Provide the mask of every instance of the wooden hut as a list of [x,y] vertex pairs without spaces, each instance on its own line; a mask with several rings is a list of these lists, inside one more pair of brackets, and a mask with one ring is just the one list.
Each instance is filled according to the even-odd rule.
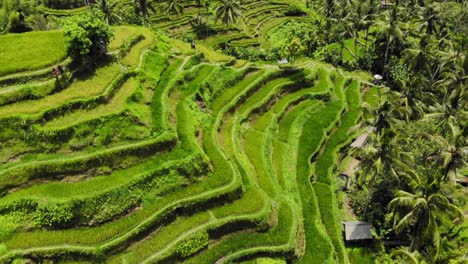
[[343,227],[344,239],[345,243],[357,243],[369,241],[373,239],[372,235],[371,234],[371,229],[372,225],[368,223],[360,221],[347,221],[345,222],[341,222],[343,223]]

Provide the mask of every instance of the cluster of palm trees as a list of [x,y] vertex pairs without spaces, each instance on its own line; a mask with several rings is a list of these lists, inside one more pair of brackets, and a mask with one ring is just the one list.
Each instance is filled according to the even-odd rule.
[[[128,7],[131,7],[136,15],[141,16],[143,23],[147,23],[149,16],[153,13],[157,13],[157,6],[162,7],[161,12],[168,14],[169,18],[172,19],[176,16],[184,13],[184,7],[181,2],[181,0],[165,0],[161,1],[143,0],[133,0],[130,2],[126,2],[118,0],[113,1],[109,0],[98,0],[94,3],[103,13],[107,22],[110,24],[117,24],[125,18],[125,16],[129,14]],[[196,18],[200,20],[201,14],[209,15],[211,5],[214,5],[213,9],[215,21],[221,21],[226,27],[237,22],[238,18],[242,16],[242,11],[244,10],[239,0],[221,0],[217,1],[203,0],[196,0],[198,11]],[[205,13],[201,13],[202,9],[204,9]]]
[[380,235],[384,236],[390,229],[392,233],[407,235],[410,239],[410,247],[396,251],[394,257],[417,259],[431,263],[444,263],[448,259],[460,259],[464,249],[453,250],[455,244],[459,242],[459,237],[451,234],[460,228],[459,223],[463,223],[464,216],[461,210],[455,205],[456,187],[455,178],[463,177],[460,169],[467,168],[468,149],[467,145],[466,108],[458,96],[463,88],[459,87],[453,95],[447,95],[449,102],[454,100],[463,105],[464,117],[460,114],[444,117],[444,112],[431,112],[427,109],[418,119],[406,119],[410,107],[403,107],[400,93],[388,90],[381,98],[380,102],[375,106],[364,104],[368,116],[367,123],[367,133],[371,134],[368,145],[361,149],[355,149],[353,154],[363,159],[359,176],[356,180],[354,194],[367,193],[360,202],[355,196],[355,206],[358,216],[373,223],[380,231]]
[[[353,153],[363,159],[359,176],[357,180],[353,205],[360,217],[373,223],[382,237],[390,233],[408,235],[410,243],[408,247],[395,250],[392,256],[414,263],[444,263],[465,258],[466,249],[460,242],[460,224],[464,219],[463,213],[456,205],[459,198],[466,200],[458,189],[455,180],[465,177],[468,157],[467,137],[468,108],[466,104],[468,97],[466,89],[468,85],[468,44],[467,40],[468,24],[461,22],[468,19],[468,2],[454,2],[425,0],[415,1],[394,1],[391,8],[379,9],[374,0],[366,1],[367,5],[356,6],[352,1],[325,2],[321,13],[334,19],[340,18],[346,29],[342,37],[354,39],[356,49],[353,55],[359,63],[359,56],[371,56],[373,61],[370,70],[383,75],[389,89],[381,91],[380,102],[375,106],[364,105],[368,113],[367,125],[374,128],[369,131],[372,135],[366,147]],[[339,11],[344,6],[354,10],[343,16]],[[361,12],[363,19],[354,17]]]

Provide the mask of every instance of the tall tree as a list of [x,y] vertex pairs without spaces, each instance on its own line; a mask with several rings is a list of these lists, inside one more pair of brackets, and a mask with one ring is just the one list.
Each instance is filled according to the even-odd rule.
[[150,3],[146,0],[133,0],[133,3],[135,10],[136,13],[142,15],[143,19],[143,22],[146,23],[147,19],[150,14],[150,10],[151,11],[154,13],[156,13],[156,11],[152,4]]
[[122,16],[121,18],[115,11],[116,8],[120,1],[115,1],[109,4],[107,0],[99,0],[95,3],[97,3],[98,7],[104,15],[104,18],[108,24],[114,24],[122,20]]
[[443,181],[437,174],[433,174],[422,176],[418,174],[406,165],[403,171],[398,172],[399,177],[406,180],[408,186],[408,190],[399,190],[395,192],[395,197],[388,205],[393,212],[394,226],[395,231],[399,233],[408,230],[411,238],[410,251],[428,251],[427,248],[433,248],[436,255],[438,253],[441,239],[439,229],[439,223],[448,217],[455,222],[458,223],[463,220],[463,214],[461,210],[450,202],[448,198],[441,192]]
[[221,20],[223,24],[227,27],[229,25],[236,22],[239,17],[242,17],[242,12],[243,8],[239,0],[221,0],[215,8],[215,20]]
[[467,161],[468,152],[467,141],[464,130],[467,130],[466,126],[463,130],[456,128],[451,130],[453,134],[446,136],[446,138],[438,135],[434,136],[431,136],[432,142],[436,143],[439,147],[438,151],[431,157],[435,159],[440,163],[442,168],[444,177],[443,180],[446,181],[450,180],[454,184],[456,177],[460,175],[460,170],[467,166],[466,159]]
[[389,52],[392,44],[396,42],[403,42],[403,38],[404,36],[402,28],[400,27],[400,23],[398,19],[398,9],[396,6],[389,12],[384,12],[382,17],[376,22],[376,26],[381,29],[378,34],[382,35],[384,42],[385,47],[383,67],[382,70],[382,76],[386,77],[386,67],[389,60],[390,53]]

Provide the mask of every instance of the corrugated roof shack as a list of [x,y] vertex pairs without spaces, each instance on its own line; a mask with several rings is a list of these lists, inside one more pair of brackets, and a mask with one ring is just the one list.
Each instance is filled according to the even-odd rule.
[[371,224],[365,222],[359,221],[349,221],[345,222],[341,222],[343,223],[343,227],[344,239],[346,244],[356,244],[365,243],[371,241],[373,238],[371,234]]

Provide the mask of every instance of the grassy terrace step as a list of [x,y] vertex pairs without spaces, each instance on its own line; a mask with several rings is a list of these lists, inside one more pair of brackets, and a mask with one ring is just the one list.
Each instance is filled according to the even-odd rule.
[[3,61],[9,62],[0,64],[0,76],[23,71],[35,70],[58,63],[63,61],[67,56],[63,34],[59,31],[43,31],[41,32],[31,32],[20,34],[9,34],[0,36],[0,56]]
[[[275,197],[278,190],[275,188],[271,178],[270,179],[271,172],[268,172],[263,156],[267,150],[264,148],[266,142],[261,141],[263,137],[262,132],[250,130],[245,133],[244,146],[245,152],[247,156],[252,163],[255,169],[258,183],[267,193],[271,197]],[[300,77],[296,75],[275,79],[269,82],[256,93],[249,97],[243,105],[238,110],[240,122],[248,117],[248,114],[261,107],[270,100],[271,97],[284,87],[294,84],[293,79]]]
[[179,69],[184,61],[182,58],[176,58],[163,72],[159,81],[155,89],[152,102],[152,121],[154,130],[159,132],[168,129],[169,126],[168,121],[168,113],[167,107],[165,102],[167,99],[170,90],[175,83],[177,78],[179,77],[178,74]]
[[[63,208],[67,208],[72,215],[72,219],[67,223],[62,223],[62,228],[80,225],[92,225],[96,226],[111,220],[115,220],[139,206],[146,195],[150,194],[164,199],[169,197],[167,194],[181,189],[184,184],[187,184],[187,178],[199,176],[200,172],[184,169],[190,166],[206,168],[206,164],[200,164],[204,161],[196,155],[188,155],[186,158],[178,160],[170,160],[157,164],[153,164],[153,168],[143,172],[138,175],[134,175],[129,179],[118,178],[119,175],[107,177],[109,181],[116,180],[120,180],[120,183],[116,182],[110,182],[109,187],[105,190],[97,190],[93,193],[80,193],[73,197],[67,197],[57,201],[49,199],[47,203],[34,198],[20,199],[16,205],[13,203],[11,208],[19,208],[20,213],[30,210],[33,215],[46,208],[52,209],[58,205]],[[47,188],[55,193],[64,189],[58,189]],[[74,186],[81,187],[90,186],[85,183]],[[73,190],[71,194],[76,194],[78,190]],[[167,155],[166,158],[174,158]],[[70,184],[64,187],[71,187]],[[21,223],[26,226],[28,223]],[[37,204],[36,208],[32,205]],[[49,243],[54,242],[50,239]],[[99,180],[93,181],[99,183]],[[26,208],[21,205],[27,205]],[[80,191],[84,191],[82,187]],[[34,232],[29,235],[34,235]]]
[[[130,156],[134,156],[151,155],[158,151],[164,151],[174,146],[176,142],[175,136],[171,133],[166,133],[158,137],[128,145],[120,146],[98,152],[73,156],[66,158],[62,158],[53,160],[37,161],[20,164],[14,164],[0,172],[0,190],[4,191],[13,187],[21,186],[31,180],[38,179],[49,179],[62,174],[69,174],[82,172],[96,166],[115,166],[121,161],[122,157]],[[119,160],[115,158],[121,157]]]
[[164,152],[154,156],[144,159],[138,164],[121,169],[112,171],[110,174],[102,175],[98,175],[90,179],[84,181],[72,182],[53,182],[31,186],[0,198],[1,204],[0,208],[8,208],[8,204],[20,202],[23,199],[28,199],[44,201],[49,203],[60,202],[65,202],[71,199],[80,199],[97,195],[128,184],[140,176],[157,170],[161,167],[164,167],[166,163],[171,164],[181,163],[185,160],[195,162],[196,156],[179,148],[176,148],[169,152]]
[[[245,89],[243,93],[245,94],[249,94],[259,88],[255,88],[256,85],[255,82],[250,85],[246,87],[252,87],[248,89]],[[273,80],[271,86],[273,88],[265,88],[267,91],[272,89],[277,88],[280,86],[280,83],[285,81],[286,80],[282,80],[280,81],[276,81],[278,83],[275,84]],[[250,104],[247,99],[247,101],[245,101],[245,104]],[[237,96],[239,97],[238,98],[241,96],[246,96],[242,94]],[[248,110],[245,111],[249,111],[249,108],[245,108]],[[262,89],[258,91],[262,91],[264,89]],[[249,99],[251,98],[250,96]],[[243,101],[238,101],[241,102]],[[295,231],[294,227],[293,228]],[[268,84],[270,84],[269,82]],[[241,87],[240,85],[239,87]],[[252,109],[251,107],[250,109]]]
[[297,177],[298,185],[303,207],[303,214],[305,230],[305,251],[299,263],[335,263],[336,259],[335,254],[335,250],[330,240],[327,236],[320,219],[320,213],[316,196],[310,181],[310,157],[319,150],[320,146],[325,139],[326,133],[338,120],[340,112],[342,108],[342,101],[335,101],[330,103],[320,111],[309,117],[303,127],[298,150],[297,159]]
[[229,235],[223,238],[218,242],[209,247],[209,249],[200,253],[193,257],[183,262],[192,264],[199,263],[216,263],[220,260],[228,262],[243,258],[247,258],[253,255],[264,253],[275,253],[279,250],[279,255],[283,256],[284,252],[293,251],[291,244],[291,238],[295,236],[295,226],[292,208],[282,200],[276,209],[277,215],[276,225],[268,232],[264,233],[252,233],[248,232]]
[[215,67],[208,65],[202,65],[195,71],[197,75],[194,79],[184,87],[182,89],[182,93],[181,98],[177,104],[176,108],[177,122],[177,130],[181,143],[181,147],[187,149],[195,150],[200,153],[203,153],[203,151],[198,144],[195,134],[197,133],[197,129],[200,121],[195,119],[193,111],[190,108],[190,100],[192,100],[195,93],[199,90],[201,86],[203,81],[210,78],[212,72],[214,71]]
[[317,158],[315,169],[316,176],[317,181],[331,185],[335,180],[330,178],[332,177],[331,172],[333,164],[336,164],[337,160],[336,154],[339,149],[349,141],[350,137],[348,134],[348,130],[356,124],[359,119],[361,114],[360,107],[359,83],[357,81],[353,81],[351,85],[347,88],[346,95],[348,106],[347,112],[342,116],[340,123],[340,127],[332,133],[323,151],[318,159]]
[[44,125],[41,129],[49,130],[53,130],[62,129],[66,127],[72,126],[75,124],[99,118],[105,118],[106,116],[115,115],[121,113],[125,110],[125,106],[129,97],[134,93],[136,89],[138,84],[135,78],[131,78],[124,82],[119,90],[115,95],[107,104],[101,105],[93,109],[78,110],[62,117],[57,118],[52,120]]
[[333,165],[337,163],[336,152],[352,138],[348,134],[348,130],[358,122],[361,114],[360,106],[359,85],[358,81],[353,81],[347,89],[346,94],[348,105],[348,110],[342,117],[340,121],[340,125],[331,135],[321,154],[315,163],[315,167],[316,181],[313,185],[317,198],[320,210],[321,218],[334,245],[341,263],[346,263],[346,252],[341,237],[341,228],[339,224],[340,220],[338,214],[337,201],[335,196],[336,182],[333,173]]
[[80,14],[84,12],[89,8],[85,6],[82,7],[69,9],[54,9],[45,7],[41,7],[41,11],[42,11],[47,14],[57,16],[68,16]]
[[[239,206],[246,203],[246,199],[251,198],[249,194],[243,198],[225,206],[215,208],[212,212],[200,212],[193,216],[183,218],[168,226],[158,230],[154,236],[140,244],[127,256],[117,257],[120,263],[124,262],[135,263],[143,263],[158,262],[170,259],[180,261],[184,256],[177,255],[177,247],[185,241],[189,239],[194,233],[205,232],[210,236],[215,238],[229,230],[242,229],[259,225],[269,215],[271,204],[261,195],[257,201],[248,200],[252,204],[243,208]],[[238,212],[233,213],[228,210],[232,208],[236,208]]]
[[147,28],[139,28],[138,32],[144,37],[132,46],[130,50],[121,60],[121,64],[134,68],[140,68],[140,66],[143,61],[142,57],[145,55],[145,51],[149,48],[155,44],[156,38],[155,34],[153,34],[151,30]]
[[[261,89],[248,98],[239,108],[237,112],[239,113],[234,120],[246,118],[252,111],[267,102],[269,97],[278,91],[278,89],[294,84],[288,79],[294,77],[298,77],[296,76],[291,76],[287,78],[272,79]],[[277,247],[273,246],[260,247],[253,250],[241,251],[232,256],[233,258],[237,258],[241,256],[246,256],[252,254],[257,254],[262,251],[273,252],[286,252],[292,250],[295,239],[297,221],[291,229],[289,240],[289,242],[284,245],[278,246]],[[285,109],[288,103],[284,103],[275,104],[271,110],[281,112],[280,108]],[[257,161],[258,151],[254,152],[250,151],[250,157],[256,165],[255,159]],[[259,181],[259,188],[265,188],[269,186],[266,186],[264,181]],[[236,155],[240,164],[245,164],[241,156]],[[251,141],[244,144],[246,146],[252,145],[255,141]],[[226,128],[232,131],[233,125],[227,125]],[[257,142],[261,142],[262,135],[257,138]],[[260,125],[255,128],[263,131]],[[295,216],[289,216],[293,219],[297,219],[297,215]],[[271,167],[272,166],[267,164],[265,168]],[[260,156],[262,156],[263,151],[260,151]],[[263,157],[265,161],[269,158]],[[254,172],[250,169],[250,173]],[[227,121],[228,124],[231,121]],[[236,143],[236,140],[232,141]],[[269,117],[268,114],[265,115]],[[260,123],[255,123],[256,125]]]
[[[111,52],[117,51],[124,46],[127,41],[141,34],[142,27],[128,26],[116,26],[118,27],[113,27],[114,36],[108,46],[108,50]],[[149,30],[145,29],[144,31],[145,33]]]
[[[49,119],[70,109],[89,107],[93,107],[103,101],[107,101],[112,97],[120,83],[128,77],[129,73],[123,73],[121,67],[111,59],[104,65],[96,69],[92,79],[85,75],[77,77],[75,81],[66,89],[50,96],[35,101],[32,108],[29,101],[20,102],[5,106],[0,108],[0,116],[4,119],[9,119],[19,116],[23,118],[34,119]],[[147,29],[143,31],[144,39],[135,44],[127,55],[122,60],[124,64],[137,68],[139,67],[143,60],[143,50],[154,44],[154,34]]]
[[71,62],[71,58],[67,58],[62,61],[54,65],[48,65],[44,68],[37,70],[33,70],[24,72],[14,73],[6,75],[0,77],[0,91],[9,87],[4,86],[8,86],[22,84],[26,81],[33,80],[37,81],[41,81],[50,80],[51,74],[51,67],[56,67],[59,65],[65,66],[65,67],[69,66]]
[[0,90],[0,106],[24,100],[36,99],[41,98],[50,94],[54,92],[57,88],[56,83],[54,79],[50,79],[42,82],[35,82],[24,84],[20,84],[12,86],[5,87]]
[[36,119],[43,117],[46,113],[59,108],[66,102],[73,102],[73,100],[90,100],[106,93],[107,90],[109,94],[112,87],[113,80],[117,78],[121,72],[120,66],[116,63],[109,63],[95,70],[93,78],[87,79],[78,79],[73,82],[70,87],[60,92],[38,100],[34,100],[33,104],[29,101],[20,102],[1,107],[0,108],[0,115],[4,119],[8,117],[23,115],[36,115]]
[[253,10],[245,15],[245,18],[247,22],[256,17],[262,14],[275,12],[277,11],[284,10],[289,6],[286,4],[280,4],[276,5],[269,5],[260,7]]
[[[313,109],[321,109],[323,102],[316,100],[307,100],[299,102],[296,106],[291,106],[292,109],[285,113],[278,125],[277,131],[274,135],[275,137],[273,155],[272,159],[276,162],[275,171],[280,185],[285,191],[297,194],[296,180],[296,151],[298,143],[298,129],[304,121],[301,121],[301,116],[308,113]],[[295,200],[300,203],[300,199]],[[296,195],[295,194],[296,198],[300,196]],[[289,155],[285,153],[291,153]]]
[[[215,169],[216,175],[208,176],[208,182],[212,187],[200,184],[192,185],[185,189],[170,195],[165,201],[164,206],[158,210],[153,210],[150,216],[147,216],[143,222],[139,222],[134,228],[112,239],[100,246],[100,252],[108,252],[127,244],[128,242],[141,236],[149,231],[163,219],[177,212],[188,210],[198,204],[205,204],[210,201],[218,199],[225,200],[239,191],[240,184],[238,176],[235,176],[235,168],[224,159],[222,154],[217,149],[214,141],[214,132],[219,124],[224,112],[226,112],[229,106],[225,106],[217,115],[216,121],[203,134],[204,148],[212,163]],[[27,251],[18,250],[9,252],[4,258],[4,260],[16,255],[33,254],[43,254],[50,253],[54,254],[58,249],[62,252],[81,252],[86,255],[96,255],[97,248],[93,247],[81,247],[60,246],[56,247],[42,247]],[[222,171],[221,175],[217,174]],[[181,199],[180,197],[187,197]]]

